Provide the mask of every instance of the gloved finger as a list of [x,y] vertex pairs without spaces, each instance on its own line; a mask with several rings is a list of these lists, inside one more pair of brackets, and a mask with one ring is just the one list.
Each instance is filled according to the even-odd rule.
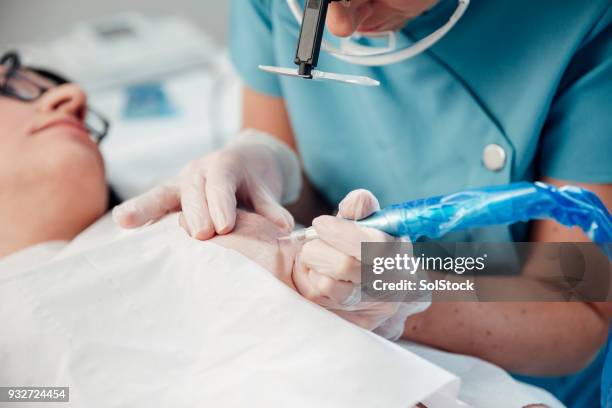
[[232,231],[235,226],[237,209],[236,188],[237,183],[232,171],[227,171],[223,166],[219,167],[211,167],[208,172],[206,178],[206,197],[211,218],[215,229],[218,234],[226,234]]
[[150,221],[156,220],[166,214],[179,209],[180,205],[178,186],[174,183],[170,183],[158,186],[143,194],[127,201],[114,208],[112,212],[113,221],[124,228],[135,228],[143,225]]
[[254,182],[250,182],[248,189],[250,192],[251,199],[255,212],[266,218],[272,222],[282,230],[287,233],[293,230],[294,226],[294,220],[290,212],[283,207],[266,187],[264,184]]
[[205,181],[202,175],[193,172],[181,185],[181,205],[184,218],[187,227],[187,231],[191,237],[200,240],[205,240],[214,236],[214,226],[210,217],[206,197],[204,192],[205,186]]
[[319,273],[339,281],[351,282],[355,284],[361,283],[361,263],[354,258],[340,251],[321,240],[315,240],[305,243],[300,253],[300,262],[309,268],[315,270]]
[[335,281],[310,269],[306,266],[302,264],[295,267],[292,276],[294,286],[299,294],[310,301],[330,310],[353,310],[360,301],[360,288],[351,283]]
[[321,240],[322,240],[339,251],[356,259],[361,261],[361,242],[396,242],[395,238],[381,231],[370,228],[362,227],[352,221],[330,216],[320,216],[313,220],[312,224]]
[[181,211],[178,218],[179,226],[190,236],[191,236],[191,232],[187,223],[185,219],[183,211],[182,213]]
[[335,303],[328,298],[320,294],[313,282],[309,279],[310,269],[299,261],[299,254],[296,260],[292,273],[292,278],[294,286],[299,294],[306,299],[323,307],[328,307]]
[[342,218],[353,220],[360,220],[370,215],[375,212],[380,210],[380,206],[378,200],[370,191],[363,189],[358,189],[351,192],[340,202],[338,216]]
[[352,35],[355,31],[373,12],[373,8],[371,4],[371,0],[352,0],[347,6],[343,4],[334,2],[329,5],[326,23],[329,30],[332,34],[341,37],[346,37]]
[[326,275],[320,273],[315,270],[309,269],[308,278],[314,288],[315,296],[327,298],[340,307],[345,304],[354,292],[355,285],[349,282],[338,281]]

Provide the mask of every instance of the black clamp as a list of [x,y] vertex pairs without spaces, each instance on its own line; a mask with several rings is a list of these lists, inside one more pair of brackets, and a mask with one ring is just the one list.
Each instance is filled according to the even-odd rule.
[[332,2],[337,1],[348,4],[351,0],[306,0],[297,48],[296,52],[295,63],[298,67],[298,74],[302,77],[312,79],[312,71],[317,65],[320,52],[325,23],[329,4]]

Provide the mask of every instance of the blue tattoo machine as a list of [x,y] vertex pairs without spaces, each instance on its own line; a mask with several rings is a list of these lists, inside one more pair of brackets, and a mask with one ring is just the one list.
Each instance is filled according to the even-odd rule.
[[[452,231],[500,225],[507,225],[522,221],[550,219],[569,227],[577,226],[612,259],[612,218],[604,205],[593,192],[574,186],[565,186],[560,188],[540,182],[531,183],[521,182],[520,183],[469,190],[449,195],[416,200],[387,207],[356,223],[363,226],[377,229],[397,237],[408,237],[414,241],[421,237],[436,239]],[[295,231],[281,240],[296,242],[308,241],[317,238],[317,234],[313,227]]]

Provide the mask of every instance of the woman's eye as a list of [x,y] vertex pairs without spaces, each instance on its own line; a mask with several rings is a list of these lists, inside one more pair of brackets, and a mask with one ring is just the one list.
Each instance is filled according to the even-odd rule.
[[4,88],[7,93],[11,95],[18,95],[16,88],[10,83],[9,83],[5,85]]
[[40,89],[35,85],[27,81],[17,78],[12,79],[5,85],[6,92],[17,97],[28,100],[35,99],[40,93]]

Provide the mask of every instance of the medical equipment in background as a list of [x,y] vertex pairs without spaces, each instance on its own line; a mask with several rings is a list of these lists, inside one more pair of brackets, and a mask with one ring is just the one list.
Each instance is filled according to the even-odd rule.
[[[531,183],[522,182],[511,184],[464,191],[449,195],[416,200],[387,207],[362,220],[356,221],[359,225],[380,230],[397,237],[408,237],[415,242],[419,237],[439,238],[452,231],[511,224],[522,221],[541,219],[552,219],[566,226],[578,226],[584,231],[590,240],[599,245],[603,252],[612,260],[612,217],[604,205],[593,192],[574,186],[565,186],[560,188],[540,182]],[[318,238],[313,226],[305,229],[297,230],[280,240],[295,242],[307,241]]]
[[287,4],[295,18],[301,25],[295,60],[298,69],[260,65],[260,69],[271,73],[305,79],[328,80],[346,83],[369,86],[379,86],[380,82],[370,77],[323,72],[316,69],[321,48],[333,56],[343,61],[358,65],[371,66],[382,66],[397,63],[411,58],[424,52],[445,36],[462,17],[469,5],[469,0],[458,0],[458,5],[448,22],[429,35],[407,48],[398,50],[396,46],[396,32],[390,31],[367,35],[366,37],[388,37],[387,47],[372,47],[360,45],[354,41],[366,35],[355,34],[347,39],[342,39],[340,48],[335,47],[323,40],[323,35],[328,7],[331,2],[340,1],[347,5],[351,0],[306,0],[306,6],[302,12],[297,0],[287,0]]
[[76,24],[69,33],[44,43],[20,47],[26,57],[25,62],[43,66],[51,66],[79,83],[88,91],[92,91],[157,79],[207,65],[210,61],[212,41],[196,27],[183,19],[174,16],[154,17],[146,17],[137,13],[120,13]]
[[176,115],[179,111],[174,105],[164,87],[164,83],[152,81],[133,85],[126,88],[127,100],[123,112],[123,118],[127,120],[135,120],[169,117]]

